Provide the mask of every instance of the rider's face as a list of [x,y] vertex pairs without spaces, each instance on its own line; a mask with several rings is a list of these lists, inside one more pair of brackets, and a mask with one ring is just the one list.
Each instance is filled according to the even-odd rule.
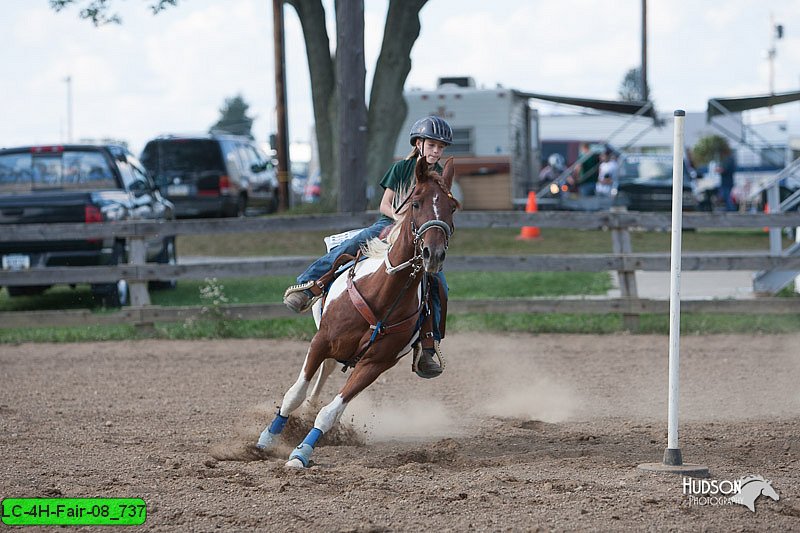
[[417,139],[417,148],[425,157],[428,164],[435,164],[441,157],[447,145],[439,141],[428,139]]

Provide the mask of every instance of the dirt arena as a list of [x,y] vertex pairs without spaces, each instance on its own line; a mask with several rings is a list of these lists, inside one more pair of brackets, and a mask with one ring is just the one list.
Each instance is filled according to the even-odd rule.
[[[639,472],[637,464],[660,461],[666,442],[667,336],[497,334],[454,334],[445,341],[448,368],[438,380],[422,380],[410,373],[410,361],[403,360],[350,405],[342,420],[347,430],[325,437],[314,453],[312,468],[302,471],[284,469],[285,456],[310,427],[294,428],[280,457],[257,457],[250,448],[299,371],[307,343],[290,341],[234,340],[204,342],[145,341],[72,344],[0,345],[0,497],[141,497],[149,504],[145,529],[182,531],[239,530],[284,531],[504,531],[557,530],[787,531],[800,528],[800,335],[748,336],[686,336],[681,345],[681,444],[685,461],[709,466],[713,478],[735,480],[750,473],[765,476],[780,495],[779,502],[763,496],[757,500],[755,513],[742,506],[689,505],[678,475]],[[330,397],[344,376],[336,370]]]

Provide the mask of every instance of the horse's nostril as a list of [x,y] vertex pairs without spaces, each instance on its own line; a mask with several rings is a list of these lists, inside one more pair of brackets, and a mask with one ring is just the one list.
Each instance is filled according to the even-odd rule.
[[423,259],[428,260],[430,257],[430,251],[428,247],[424,247],[423,250]]

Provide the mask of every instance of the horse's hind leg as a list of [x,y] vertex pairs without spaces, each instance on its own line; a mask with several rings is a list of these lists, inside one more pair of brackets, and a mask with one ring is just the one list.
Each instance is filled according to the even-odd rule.
[[316,404],[319,399],[322,389],[324,385],[336,367],[337,363],[334,359],[326,359],[322,364],[317,376],[315,383],[308,398],[308,404],[312,406]]
[[313,345],[307,355],[303,367],[296,381],[285,394],[281,405],[275,417],[270,425],[262,431],[258,440],[256,447],[260,449],[268,449],[273,445],[276,437],[282,432],[290,414],[300,406],[305,399],[310,381],[319,366],[321,361],[317,357],[313,357],[312,351]]

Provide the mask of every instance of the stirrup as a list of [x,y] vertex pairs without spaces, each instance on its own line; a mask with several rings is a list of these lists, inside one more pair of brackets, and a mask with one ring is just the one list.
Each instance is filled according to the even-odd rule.
[[[413,345],[412,371],[417,374],[418,368],[418,363],[423,351],[422,343],[418,342]],[[434,345],[433,348],[437,359],[442,370],[444,371],[446,366],[446,362],[444,357],[440,349],[438,341],[434,341]]]

